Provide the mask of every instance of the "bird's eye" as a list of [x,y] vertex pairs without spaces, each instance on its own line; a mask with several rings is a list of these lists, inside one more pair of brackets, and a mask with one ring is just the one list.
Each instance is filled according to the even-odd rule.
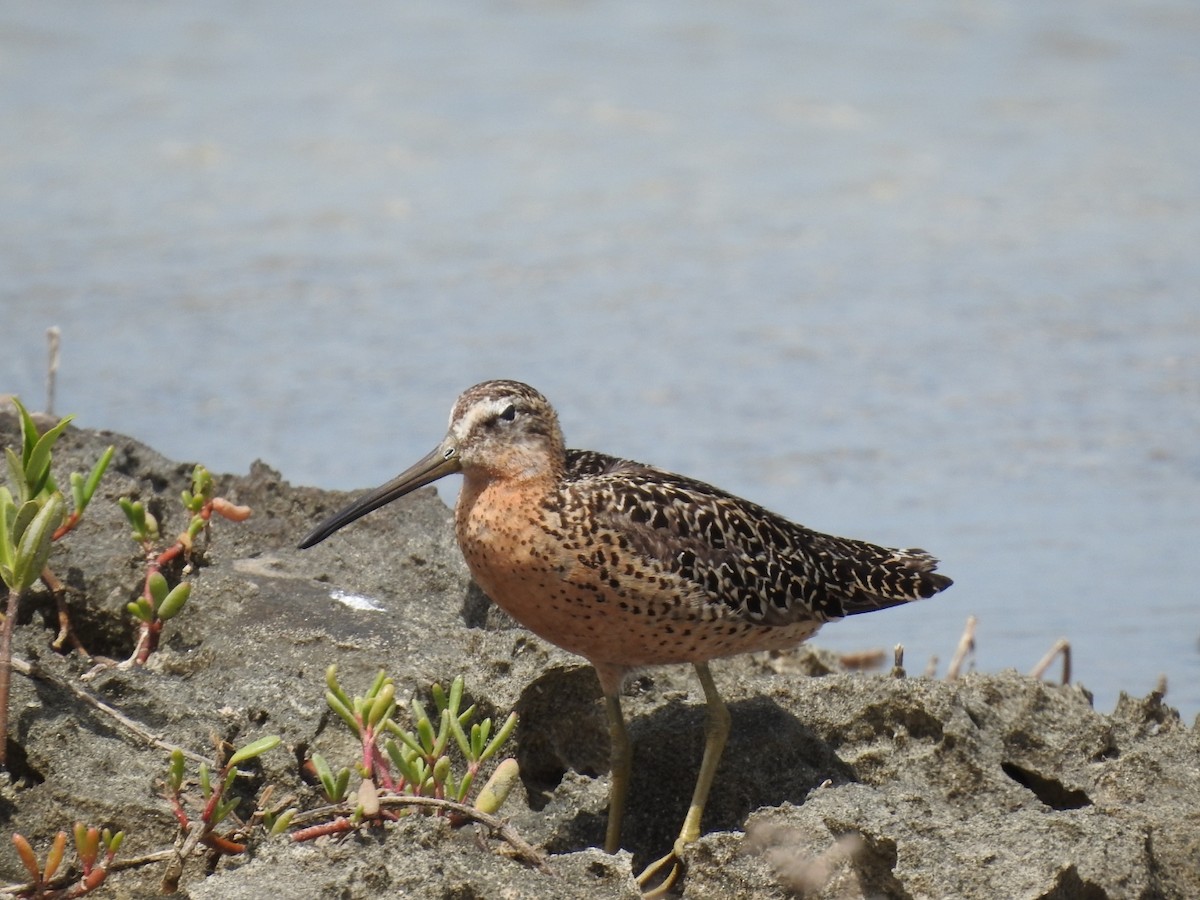
[[499,415],[499,419],[503,421],[510,422],[514,420],[516,416],[516,410],[515,405],[509,403]]

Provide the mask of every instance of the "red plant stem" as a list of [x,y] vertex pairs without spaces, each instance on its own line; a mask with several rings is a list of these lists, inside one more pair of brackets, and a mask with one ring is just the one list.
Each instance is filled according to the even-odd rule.
[[235,842],[215,833],[208,833],[201,838],[201,843],[221,853],[228,855],[236,855],[245,852],[246,845]]
[[80,885],[65,896],[69,899],[80,897],[96,889],[102,885],[106,878],[107,872],[107,868],[96,868],[85,875]]
[[59,625],[59,631],[51,646],[56,650],[60,650],[67,641],[85,657],[91,657],[75,633],[70,621],[69,610],[66,602],[64,586],[49,567],[44,567],[41,573],[41,580],[54,597]]
[[138,665],[144,665],[153,651],[157,649],[159,636],[162,629],[162,621],[157,619],[150,623],[142,622],[140,630],[138,643],[133,658]]
[[397,784],[391,777],[388,759],[384,753],[376,746],[372,748],[377,762],[375,771],[381,787],[387,790],[394,791],[398,790]]
[[396,790],[396,783],[391,777],[388,759],[376,743],[376,732],[360,720],[362,737],[363,765],[367,777],[376,780],[383,789],[390,790]]
[[52,541],[57,541],[75,528],[81,519],[81,514],[77,511],[72,511],[61,525],[56,529],[52,535]]
[[[155,611],[155,602],[149,586],[151,576],[181,555],[190,551],[190,539],[186,530],[176,542],[155,556],[153,546],[148,542],[143,545],[146,553],[147,565],[143,588],[143,596],[151,609]],[[140,627],[137,645],[129,660],[137,665],[144,665],[152,653],[156,651],[163,625],[161,620],[154,618],[150,623],[143,622]],[[205,502],[196,514],[207,525],[212,516],[214,502],[219,499],[228,512],[221,510],[222,514],[235,521],[241,521],[250,515],[249,508],[236,506],[220,498]],[[68,632],[72,640],[82,652],[86,653],[72,633]],[[78,516],[73,513],[76,522]]]
[[223,794],[223,786],[228,773],[228,767],[224,767],[219,774],[219,783],[222,788],[212,792],[201,813],[200,822],[193,824],[183,807],[178,794],[174,794],[168,798],[171,804],[173,813],[182,830],[186,833],[193,827],[201,827],[204,831],[199,841],[210,848],[227,855],[236,855],[245,851],[245,845],[230,840],[212,831],[214,824],[210,821]]
[[362,765],[364,772],[364,777],[371,779],[374,775],[375,748],[374,741],[374,731],[361,718],[356,716],[359,720],[361,731]]
[[190,821],[182,805],[178,793],[175,793],[169,799],[172,807],[172,811],[180,826],[185,831],[189,830]]
[[[178,541],[174,544],[154,557],[152,548],[147,549],[147,566],[143,586],[143,597],[150,606],[151,610],[155,610],[155,602],[149,585],[151,576],[156,572],[161,572],[164,566],[182,554],[185,550],[184,544]],[[138,641],[134,651],[130,658],[138,665],[144,665],[150,656],[157,648],[163,625],[162,621],[156,618],[149,622],[142,622],[140,627]]]
[[322,836],[343,833],[353,830],[355,827],[347,817],[339,817],[329,822],[294,831],[289,838],[294,842],[298,842],[315,839]]
[[185,548],[182,542],[178,541],[162,552],[151,562],[148,573],[161,570],[161,568],[181,554]]
[[211,827],[217,824],[211,822],[217,806],[222,798],[224,791],[226,778],[228,777],[229,767],[227,766],[221,769],[215,782],[216,787],[213,790],[201,813],[201,819]]

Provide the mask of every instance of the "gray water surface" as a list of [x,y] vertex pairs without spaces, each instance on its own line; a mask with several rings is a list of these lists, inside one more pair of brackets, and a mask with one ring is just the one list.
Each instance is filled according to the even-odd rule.
[[537,385],[558,406],[569,442],[640,459],[714,482],[818,529],[936,552],[957,585],[933,601],[835,624],[817,640],[842,650],[905,643],[912,671],[936,653],[945,667],[968,613],[979,617],[977,666],[1028,669],[1059,636],[1072,640],[1076,674],[1107,710],[1122,689],[1144,694],[1164,672],[1171,701],[1193,716],[1200,706],[1200,160],[1200,8],[1189,2],[937,2],[833,4],[683,2],[239,3],[49,2],[0,6],[0,308],[3,320],[0,389],[42,404],[46,326],[64,331],[57,411],[140,438],[168,455],[239,473],[261,457],[294,482],[353,489],[383,482],[435,444],[457,392],[483,378],[516,377]]

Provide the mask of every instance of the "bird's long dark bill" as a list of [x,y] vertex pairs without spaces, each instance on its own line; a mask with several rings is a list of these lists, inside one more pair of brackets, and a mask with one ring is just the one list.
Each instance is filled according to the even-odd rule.
[[322,541],[344,526],[398,498],[449,474],[460,471],[458,456],[448,455],[444,446],[439,446],[432,452],[392,480],[357,499],[348,506],[328,518],[315,528],[299,545],[299,549],[306,549]]

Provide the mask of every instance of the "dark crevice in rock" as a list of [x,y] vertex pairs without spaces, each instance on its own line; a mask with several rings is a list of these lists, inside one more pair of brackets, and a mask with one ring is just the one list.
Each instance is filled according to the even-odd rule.
[[518,763],[531,808],[540,811],[547,803],[568,770],[593,777],[609,771],[608,731],[600,698],[599,684],[591,667],[580,666],[569,669],[559,667],[546,672],[525,688],[515,708],[519,718],[516,734]]
[[492,631],[503,631],[520,627],[510,615],[494,604],[491,600],[474,581],[469,581],[461,609],[462,618],[466,627]]
[[1109,900],[1110,894],[1102,888],[1094,883],[1081,878],[1075,865],[1071,864],[1060,872],[1052,888],[1045,893],[1037,896],[1036,900]]
[[[6,745],[6,761],[5,770],[13,782],[21,782],[25,787],[29,787],[42,784],[45,780],[45,776],[31,764],[25,749],[19,741],[7,738]],[[1,816],[4,810],[0,809]]]
[[1058,811],[1080,809],[1091,805],[1092,801],[1083,790],[1067,788],[1059,779],[1047,777],[1011,762],[1006,761],[1001,764],[1002,769],[1009,778],[1031,791],[1042,803]]
[[860,843],[853,857],[856,875],[864,897],[878,897],[893,900],[912,900],[912,896],[895,876],[894,872],[898,859],[897,845],[893,840],[865,834],[859,831],[852,831]]

